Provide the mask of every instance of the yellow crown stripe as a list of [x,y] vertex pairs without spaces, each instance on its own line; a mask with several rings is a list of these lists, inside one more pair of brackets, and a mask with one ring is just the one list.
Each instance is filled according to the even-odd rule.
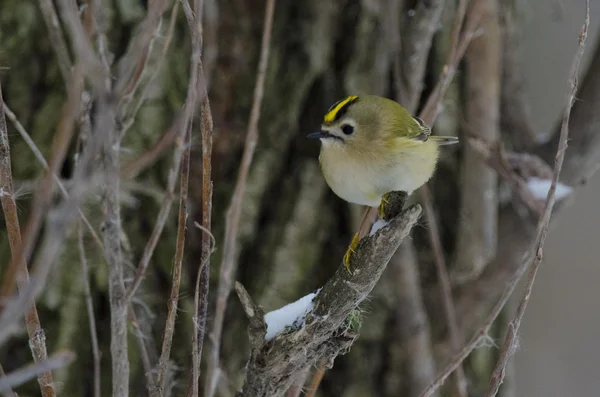
[[349,96],[340,102],[324,116],[324,122],[329,123],[335,121],[336,117],[336,116],[340,110],[350,102],[351,102],[358,98],[357,96]]

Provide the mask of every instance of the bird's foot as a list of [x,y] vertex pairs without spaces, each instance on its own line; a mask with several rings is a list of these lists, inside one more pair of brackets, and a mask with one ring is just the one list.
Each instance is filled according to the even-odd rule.
[[382,199],[378,208],[378,218],[384,220],[385,215],[386,211],[386,205],[390,204],[389,203],[388,199],[390,195],[390,193],[387,193],[382,196]]
[[357,247],[360,241],[359,234],[357,234],[359,233],[355,234],[349,246],[347,251],[344,256],[343,261],[344,265],[350,274],[352,275],[353,273],[350,268],[350,261],[352,254],[354,254]]

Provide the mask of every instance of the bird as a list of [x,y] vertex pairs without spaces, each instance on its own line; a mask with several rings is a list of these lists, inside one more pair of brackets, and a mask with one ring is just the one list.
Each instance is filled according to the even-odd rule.
[[[339,100],[330,107],[324,116],[320,131],[308,134],[308,138],[321,140],[321,147],[319,157],[320,168],[329,187],[340,198],[351,203],[378,208],[379,217],[383,218],[387,195],[393,191],[403,191],[409,195],[423,185],[432,177],[437,164],[440,146],[458,143],[458,137],[431,135],[431,128],[419,118],[412,115],[398,103],[390,99],[374,95],[352,95]],[[350,256],[359,240],[356,235],[343,262],[348,266]]]

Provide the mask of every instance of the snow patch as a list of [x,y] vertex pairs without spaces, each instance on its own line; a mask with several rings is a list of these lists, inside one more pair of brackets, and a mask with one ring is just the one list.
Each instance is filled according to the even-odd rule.
[[301,328],[304,324],[305,315],[313,309],[313,301],[319,291],[309,294],[292,303],[289,304],[279,309],[266,313],[264,317],[267,327],[265,338],[265,340],[270,340],[283,331],[288,327]]
[[369,236],[370,236],[374,235],[377,231],[384,227],[388,225],[388,222],[384,220],[381,219],[377,219],[375,223],[373,225],[369,234]]
[[[527,185],[530,191],[535,198],[539,200],[546,200],[548,192],[551,186],[552,181],[548,179],[544,179],[532,177],[527,180]],[[558,182],[556,186],[555,195],[556,200],[558,201],[566,197],[571,194],[573,190],[571,187]]]

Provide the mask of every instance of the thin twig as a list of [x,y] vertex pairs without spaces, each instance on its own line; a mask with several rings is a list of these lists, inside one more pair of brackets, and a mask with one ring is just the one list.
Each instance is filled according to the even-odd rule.
[[175,121],[156,141],[149,149],[136,158],[124,164],[122,174],[124,179],[134,179],[143,171],[153,165],[162,154],[166,152],[166,151],[176,139],[178,135],[177,133],[180,129],[181,117],[177,117]]
[[253,96],[253,100],[243,153],[234,190],[229,207],[226,212],[224,245],[223,246],[223,258],[220,265],[219,280],[214,321],[210,337],[212,344],[211,353],[209,359],[208,372],[205,393],[206,397],[213,397],[216,390],[220,364],[219,360],[221,340],[228,298],[232,288],[233,278],[237,269],[237,263],[239,254],[238,243],[238,237],[245,191],[249,172],[258,140],[258,125],[260,116],[270,49],[270,45],[275,5],[275,0],[267,0],[265,7],[265,17],[264,21],[260,56]]
[[51,356],[42,361],[29,364],[8,374],[4,377],[0,378],[0,392],[4,392],[9,389],[20,385],[26,382],[32,378],[44,373],[48,373],[53,370],[69,365],[76,357],[73,352],[66,351],[52,354]]
[[[211,224],[212,194],[211,163],[213,124],[209,101],[206,88],[201,57],[202,41],[201,18],[195,16],[201,12],[203,6],[199,0],[195,0],[193,12],[188,0],[182,0],[182,7],[187,20],[192,42],[192,50],[190,69],[191,73],[188,88],[188,101],[192,98],[195,105],[197,91],[200,95],[201,123],[202,157],[202,227],[205,232],[202,239],[200,264],[195,284],[192,351],[192,369],[188,385],[187,396],[197,397],[199,392],[200,360],[202,353],[207,314],[208,294],[208,279],[210,269],[211,239],[205,234],[210,234]],[[186,106],[184,119],[193,114],[195,108]]]
[[66,87],[70,85],[72,63],[69,54],[68,47],[61,29],[58,16],[52,0],[39,0],[40,9],[41,9],[44,21],[48,30],[49,40],[57,57],[57,62]]
[[[18,397],[16,393],[13,391],[11,387],[9,387],[3,392],[6,397]],[[3,368],[1,364],[0,365],[0,379],[2,379],[6,377],[6,375]]]
[[427,100],[420,114],[420,118],[427,124],[432,126],[440,109],[440,105],[445,93],[451,82],[456,72],[458,65],[462,59],[467,48],[471,40],[475,37],[477,28],[481,14],[481,8],[482,0],[474,0],[470,7],[466,16],[466,20],[464,30],[462,27],[467,7],[468,0],[460,0],[457,15],[453,26],[450,49],[446,62],[439,77],[436,85]]
[[165,42],[156,61],[153,54],[156,38],[159,37],[162,24],[162,16],[166,7],[166,0],[156,0],[151,2],[145,19],[142,23],[140,33],[131,41],[130,52],[123,59],[132,64],[126,64],[126,68],[135,68],[130,72],[134,74],[129,76],[126,71],[117,82],[115,90],[120,96],[117,112],[120,126],[119,133],[122,137],[133,124],[137,113],[145,101],[152,85],[163,63],[172,40],[179,8],[179,2],[175,3],[172,12]]
[[155,390],[155,386],[153,370],[149,353],[146,345],[147,333],[145,334],[140,325],[134,307],[133,302],[129,302],[129,314],[131,319],[131,323],[133,327],[133,334],[135,335],[145,375],[147,388],[149,395]]
[[[460,335],[449,276],[448,275],[446,262],[437,224],[437,219],[433,207],[431,194],[427,185],[420,188],[421,198],[424,208],[424,213],[427,224],[429,238],[434,254],[434,259],[439,285],[442,295],[443,306],[450,337],[451,344],[453,351],[459,351],[461,339]],[[468,396],[467,389],[467,383],[463,367],[459,365],[456,370],[456,387],[458,395],[462,397]]]
[[[14,196],[10,149],[7,127],[4,114],[4,107],[0,105],[0,198],[8,235],[11,254],[11,263],[16,263],[17,272],[16,277],[17,284],[20,291],[26,288],[29,281],[29,274],[26,262],[21,256],[23,249],[16,202]],[[25,317],[30,346],[35,363],[43,362],[47,357],[47,349],[45,343],[45,334],[40,322],[35,302],[30,301],[31,306]],[[52,373],[47,370],[39,372],[38,381],[43,397],[55,396]],[[3,103],[1,84],[0,86],[0,104]]]
[[82,279],[84,287],[84,292],[89,323],[90,333],[90,341],[91,339],[94,373],[93,383],[94,385],[94,397],[101,397],[101,379],[100,354],[93,303],[89,278],[89,272],[83,238],[83,232],[81,227],[79,224],[78,231],[78,245],[82,270]]
[[185,137],[184,145],[186,148],[181,161],[180,194],[180,199],[177,234],[176,251],[173,263],[173,271],[171,291],[168,303],[168,310],[163,337],[161,353],[159,360],[156,386],[158,390],[157,396],[163,396],[165,388],[170,354],[175,327],[175,321],[177,313],[181,275],[183,257],[185,242],[185,236],[188,214],[187,210],[188,194],[191,138],[191,126],[189,126]]
[[126,292],[126,300],[130,301],[139,287],[155,250],[169,215],[175,196],[174,192],[178,175],[182,161],[182,157],[188,149],[189,145],[185,145],[185,140],[186,128],[189,128],[189,119],[187,124],[182,123],[176,140],[177,144],[173,156],[173,162],[169,170],[166,194],[161,204],[155,225],[150,238],[145,247],[142,256],[138,265],[134,279]]
[[510,358],[516,349],[516,339],[531,293],[537,272],[542,261],[544,244],[548,232],[550,220],[555,201],[556,186],[559,178],[568,144],[569,126],[570,115],[577,91],[577,83],[579,66],[584,52],[590,21],[589,0],[586,0],[586,10],[585,21],[579,33],[579,46],[571,67],[568,83],[568,92],[564,109],[559,142],[554,165],[554,173],[547,197],[543,215],[538,224],[538,234],[532,252],[535,252],[530,268],[523,294],[514,317],[508,326],[507,332],[504,343],[501,348],[499,358],[493,371],[486,397],[495,397],[504,379],[506,366]]
[[30,209],[30,214],[25,224],[22,236],[22,244],[12,258],[9,268],[3,279],[1,296],[9,296],[14,290],[14,281],[18,263],[26,263],[29,259],[44,219],[50,205],[53,191],[53,180],[64,160],[74,132],[74,122],[79,113],[79,105],[82,87],[82,81],[77,67],[72,75],[71,85],[69,85],[67,102],[62,109],[62,115],[52,143],[52,150],[47,172],[34,196]]
[[[4,110],[6,115],[34,154],[36,158],[42,165],[46,171],[49,171],[49,166],[46,160],[34,141],[5,102],[4,103]],[[78,211],[81,219],[88,229],[94,240],[98,245],[100,249],[103,249],[103,245],[101,239],[79,206]],[[69,196],[68,191],[60,179],[56,174],[52,175],[60,191],[64,198],[68,198]]]

